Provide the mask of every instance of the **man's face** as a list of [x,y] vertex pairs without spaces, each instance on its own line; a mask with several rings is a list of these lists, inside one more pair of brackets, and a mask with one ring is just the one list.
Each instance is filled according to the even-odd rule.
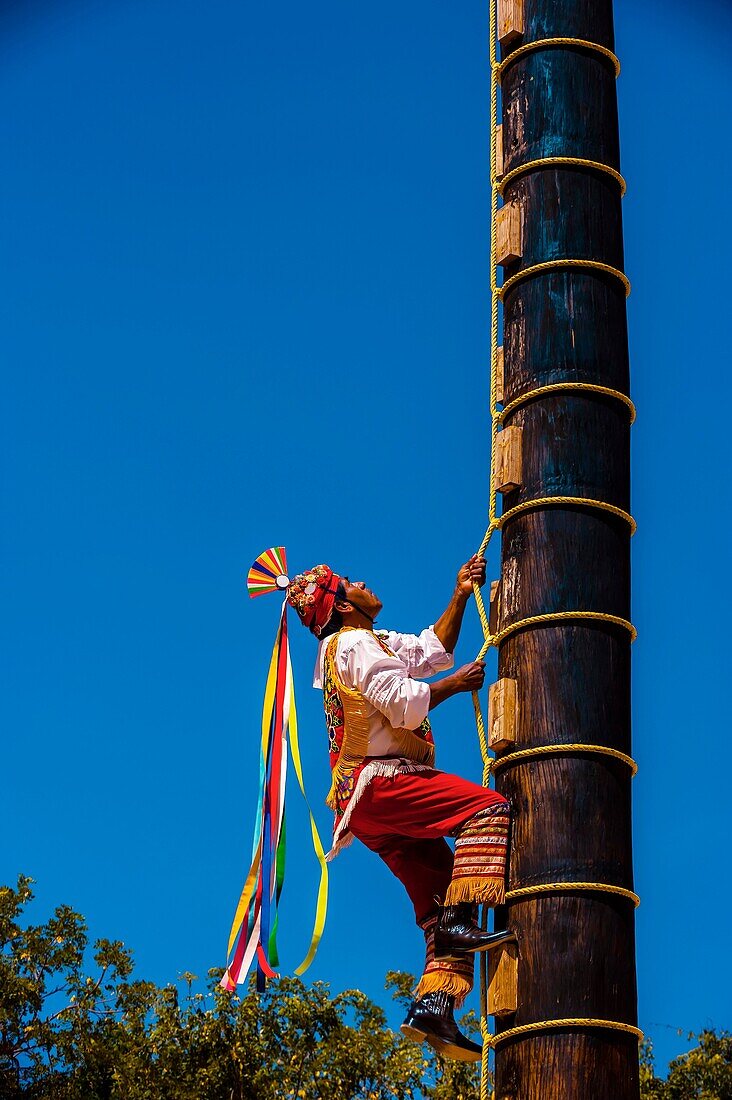
[[346,592],[346,599],[353,607],[366,613],[370,618],[374,619],[382,609],[383,605],[373,591],[367,587],[363,581],[352,581],[347,577],[341,577],[341,582]]

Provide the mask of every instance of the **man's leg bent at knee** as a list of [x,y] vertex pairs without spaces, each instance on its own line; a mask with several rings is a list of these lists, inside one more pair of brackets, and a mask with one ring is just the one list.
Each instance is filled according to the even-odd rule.
[[443,772],[430,770],[374,779],[353,814],[351,827],[356,836],[376,831],[383,835],[392,835],[424,840],[454,837],[456,844],[454,872],[446,895],[439,900],[449,905],[467,901],[492,905],[501,904],[504,900],[510,812],[508,801],[497,792]]
[[453,853],[443,838],[423,839],[387,834],[379,835],[368,831],[352,821],[352,830],[368,848],[376,853],[403,884],[414,907],[416,919],[424,934],[426,954],[424,971],[414,992],[414,1000],[400,1029],[408,1038],[420,1043],[426,1040],[443,1056],[458,1060],[475,1061],[481,1057],[481,1047],[461,1033],[454,1019],[454,1005],[461,1005],[472,988],[474,965],[472,956],[439,960],[435,956],[435,935],[440,907],[452,879]]
[[453,867],[453,852],[443,838],[424,840],[389,835],[376,837],[356,831],[356,834],[368,848],[378,854],[393,874],[403,885],[414,907],[416,921],[425,936],[425,965],[414,994],[418,1000],[429,992],[443,991],[453,996],[458,1007],[463,1004],[473,985],[474,966],[472,957],[437,959],[435,953],[435,936],[440,905],[444,900],[452,879]]

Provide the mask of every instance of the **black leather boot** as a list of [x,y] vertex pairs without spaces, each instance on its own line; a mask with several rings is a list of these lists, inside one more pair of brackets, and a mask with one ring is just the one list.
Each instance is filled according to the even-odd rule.
[[442,1056],[453,1060],[475,1062],[481,1060],[482,1046],[475,1043],[461,1033],[454,1019],[454,997],[446,992],[439,991],[426,994],[420,999],[413,1002],[406,1018],[400,1029],[410,1040],[421,1043],[425,1040]]
[[435,959],[443,961],[469,954],[485,951],[516,940],[516,934],[511,931],[490,932],[480,929],[477,923],[477,907],[470,902],[439,907],[438,919],[434,935]]

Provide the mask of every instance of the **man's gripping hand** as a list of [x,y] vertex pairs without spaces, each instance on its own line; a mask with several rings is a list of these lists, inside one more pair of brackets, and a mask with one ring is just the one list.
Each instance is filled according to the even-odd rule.
[[460,569],[457,576],[457,586],[459,590],[464,596],[469,597],[473,591],[473,584],[475,583],[480,587],[484,586],[486,579],[486,561],[484,557],[476,554],[471,557]]
[[456,692],[471,692],[480,690],[483,686],[485,678],[485,661],[480,660],[469,663],[459,668],[452,674],[455,680],[455,688]]
[[465,665],[440,680],[430,684],[430,710],[446,699],[458,693],[479,691],[482,687],[485,677],[485,661],[479,660]]

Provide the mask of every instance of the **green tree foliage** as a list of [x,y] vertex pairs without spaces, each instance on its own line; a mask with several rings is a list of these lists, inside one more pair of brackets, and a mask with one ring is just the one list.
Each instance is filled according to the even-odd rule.
[[[107,1042],[115,1011],[121,1011],[121,1000],[138,987],[142,990],[147,983],[126,983],[132,969],[131,957],[121,943],[101,940],[94,945],[94,977],[86,974],[84,964],[87,936],[84,920],[67,906],[59,906],[45,925],[20,927],[20,919],[26,904],[32,899],[31,880],[21,875],[16,888],[0,887],[0,1096],[7,1100],[19,1097],[82,1096],[74,1087],[81,1064],[87,1081],[108,1077],[109,1057]],[[65,1091],[59,1091],[62,1079]]]
[[641,1100],[732,1100],[732,1033],[704,1030],[697,1036],[689,1035],[690,1040],[696,1039],[697,1045],[689,1052],[670,1062],[666,1081],[655,1076],[652,1047],[648,1040],[643,1044],[641,1052]]
[[[264,995],[231,996],[218,987],[219,970],[210,972],[208,993],[198,992],[196,976],[183,973],[179,988],[132,979],[132,957],[121,943],[99,939],[89,951],[85,920],[67,906],[59,906],[43,925],[27,924],[23,912],[32,899],[31,880],[21,876],[15,888],[0,886],[0,1100],[346,1100],[479,1100],[479,1066],[440,1060],[430,1047],[409,1043],[388,1028],[385,1013],[357,989],[332,996],[327,985],[286,978],[270,983]],[[670,1064],[667,1079],[656,1077],[650,1042],[641,1048],[641,1100],[732,1100],[732,1034],[707,1030],[696,1037],[696,1047]],[[403,1006],[411,1001],[412,976],[394,971],[387,975],[387,986]],[[479,1030],[472,1012],[460,1022],[464,1030],[475,1035]]]
[[[9,1100],[310,1100],[478,1100],[478,1067],[441,1061],[428,1046],[413,1045],[388,1028],[384,1011],[355,989],[331,997],[328,985],[286,978],[270,983],[262,997],[251,991],[241,998],[227,994],[218,986],[219,971],[211,971],[208,993],[195,992],[195,975],[182,974],[183,990],[132,979],[132,958],[122,944],[101,940],[92,947],[93,966],[86,967],[87,933],[83,918],[64,905],[42,926],[24,924],[24,908],[32,900],[31,879],[20,877],[16,888],[0,887],[0,1098]],[[409,1000],[412,977],[394,973],[388,978],[397,1000]],[[469,1014],[463,1026],[475,1030],[475,1021]]]

